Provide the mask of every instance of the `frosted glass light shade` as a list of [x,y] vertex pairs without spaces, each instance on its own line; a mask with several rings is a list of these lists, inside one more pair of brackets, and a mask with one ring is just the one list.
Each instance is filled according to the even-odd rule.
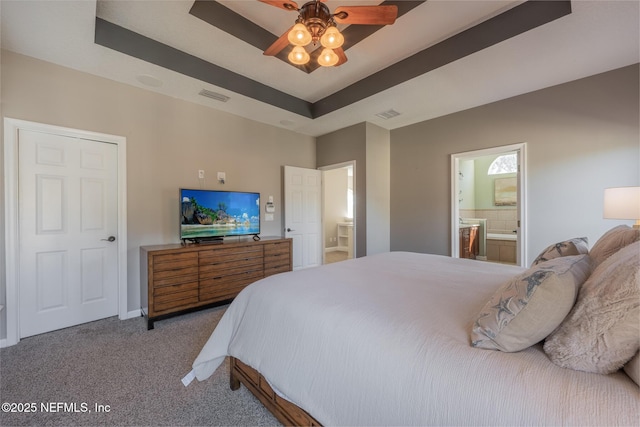
[[311,34],[310,34],[305,25],[301,23],[296,23],[290,31],[288,35],[288,39],[290,43],[296,46],[305,46],[311,42],[312,38]]
[[338,62],[339,58],[337,54],[334,53],[332,49],[324,48],[320,56],[318,58],[318,62],[321,66],[325,66],[326,67],[335,65]]
[[326,48],[333,49],[339,48],[343,45],[344,41],[344,37],[335,26],[329,26],[322,36],[320,40],[322,46]]
[[310,56],[306,50],[301,46],[296,46],[291,51],[288,56],[289,61],[294,64],[299,65],[304,65],[310,60]]
[[637,220],[636,224],[640,224],[640,187],[619,187],[615,188],[606,188],[604,194],[604,218],[609,219],[626,219]]

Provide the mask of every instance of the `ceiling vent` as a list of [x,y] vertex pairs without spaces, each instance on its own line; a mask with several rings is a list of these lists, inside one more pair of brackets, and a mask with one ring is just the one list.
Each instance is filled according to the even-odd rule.
[[375,115],[386,120],[397,116],[402,114],[392,109],[391,109],[377,114]]
[[199,95],[223,102],[226,102],[231,98],[227,96],[216,92],[215,92],[204,89],[202,89],[199,93]]

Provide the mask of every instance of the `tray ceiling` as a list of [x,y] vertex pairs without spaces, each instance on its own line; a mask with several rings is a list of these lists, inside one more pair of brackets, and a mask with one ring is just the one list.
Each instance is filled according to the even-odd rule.
[[[310,135],[319,135],[366,120],[390,129],[638,62],[638,2],[572,2],[472,1],[440,0],[384,2],[399,4],[401,13],[394,25],[372,28],[360,24],[341,28],[348,37],[347,62],[339,67],[302,70],[281,59],[262,55],[262,51],[295,22],[296,14],[252,0],[188,1],[73,1],[62,2],[2,0],[2,47],[7,49],[242,116]],[[380,4],[374,1],[328,0],[331,11],[341,5]],[[228,97],[226,103],[198,95],[202,89]],[[376,115],[392,109],[401,114],[386,120]]]

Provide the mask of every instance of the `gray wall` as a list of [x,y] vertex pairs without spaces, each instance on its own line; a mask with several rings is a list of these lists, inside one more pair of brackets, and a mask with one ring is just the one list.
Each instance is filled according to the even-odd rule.
[[[281,235],[283,227],[282,170],[283,165],[315,168],[315,138],[270,126],[204,107],[6,51],[1,51],[2,116],[7,117],[127,137],[128,310],[139,309],[139,246],[178,242],[178,188],[183,187],[201,187],[196,171],[203,169],[207,173],[203,188],[261,192],[264,201],[273,194],[276,207],[275,221],[262,223],[262,235]],[[4,272],[0,279],[0,304],[4,304],[6,284]],[[220,185],[215,178],[217,170],[226,172],[226,184]],[[1,237],[4,242],[4,220],[2,216]],[[4,263],[4,243],[0,257]],[[6,330],[1,330],[0,337],[6,337]],[[3,310],[0,324],[5,325]],[[0,188],[4,189],[4,172]]]
[[355,209],[356,257],[389,251],[390,245],[389,223],[390,219],[390,164],[389,160],[390,150],[390,131],[370,123],[360,123],[317,138],[316,147],[316,159],[318,167],[342,163],[355,160],[356,164],[355,173],[356,177],[355,184]]
[[390,245],[390,155],[390,132],[374,124],[366,123],[366,160],[367,164],[366,177],[368,191],[366,200],[367,212],[367,255],[390,251]]
[[323,248],[329,248],[338,246],[337,235],[337,223],[344,222],[347,211],[348,172],[346,168],[328,170],[323,172],[323,216],[324,238]]
[[366,255],[367,239],[366,206],[367,190],[366,175],[367,171],[366,160],[366,123],[362,123],[316,138],[316,157],[317,167],[333,165],[355,160],[356,164],[355,171],[356,184],[355,193],[355,206],[356,242],[355,257],[361,257]]
[[640,185],[639,69],[638,64],[631,66],[420,123],[391,131],[391,250],[405,250],[446,255],[450,254],[450,154],[523,142],[527,142],[528,192],[528,263],[547,245],[565,238],[587,236],[592,245],[607,229],[628,221],[603,220],[603,190],[608,187]]

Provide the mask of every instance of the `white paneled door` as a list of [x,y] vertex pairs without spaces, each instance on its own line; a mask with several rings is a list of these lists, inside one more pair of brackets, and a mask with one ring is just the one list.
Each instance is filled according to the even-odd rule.
[[20,338],[104,318],[118,314],[118,246],[116,241],[118,226],[118,147],[114,144],[20,129],[18,138],[19,168],[18,182],[19,202],[18,210],[20,243],[19,252],[19,327]]
[[285,182],[284,186],[285,196],[285,208],[284,212],[285,222],[285,236],[293,239],[293,269],[295,270],[322,265],[321,253],[322,241],[321,204],[322,186],[321,177],[323,173],[319,170],[285,166],[284,171]]

